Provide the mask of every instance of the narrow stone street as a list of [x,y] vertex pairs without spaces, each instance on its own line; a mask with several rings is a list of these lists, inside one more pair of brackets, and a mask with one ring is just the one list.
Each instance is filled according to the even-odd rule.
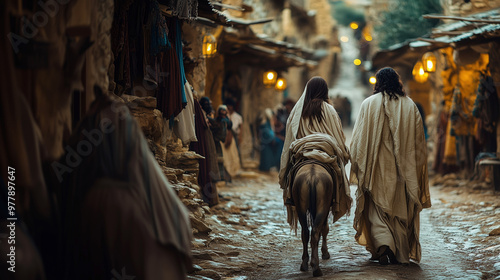
[[[353,225],[356,186],[351,186],[351,196],[354,201],[349,217],[343,217],[334,224],[329,220],[330,230],[327,241],[331,259],[319,261],[324,276],[315,279],[500,279],[500,194],[494,192],[493,187],[483,183],[477,183],[460,180],[454,175],[431,178],[431,191],[432,207],[421,211],[420,241],[422,248],[422,259],[420,264],[382,266],[369,260],[370,254],[354,240],[355,231]],[[188,279],[313,279],[311,270],[304,272],[300,271],[302,248],[299,230],[295,236],[286,221],[286,211],[282,201],[282,192],[279,186],[277,172],[261,173],[247,170],[238,178],[218,189],[223,198],[220,204],[212,208],[206,218],[212,231],[209,235],[201,235],[196,238],[193,254],[196,271],[190,275]],[[352,128],[345,128],[346,142],[350,143]],[[350,163],[345,167],[349,175]]]
[[[380,266],[377,262],[369,261],[370,254],[355,242],[354,237],[355,232],[352,226],[354,205],[350,217],[344,217],[332,225],[330,220],[330,232],[328,238],[328,243],[331,259],[320,261],[324,276],[317,279],[500,279],[500,235],[488,236],[492,230],[499,227],[500,210],[499,195],[490,190],[472,190],[469,185],[462,186],[432,186],[431,191],[433,206],[429,209],[424,209],[421,214],[421,232],[422,260],[420,264]],[[199,236],[196,240],[196,247],[193,251],[197,271],[190,275],[189,279],[305,279],[312,278],[312,271],[302,272],[298,269],[301,263],[302,245],[300,239],[300,232],[296,235],[291,231],[286,221],[286,212],[282,202],[282,194],[277,181],[276,172],[267,174],[259,173],[253,178],[240,178],[220,189],[224,202],[213,208],[207,221],[211,221],[213,230],[208,237]],[[353,186],[350,193],[354,195],[355,187]]]

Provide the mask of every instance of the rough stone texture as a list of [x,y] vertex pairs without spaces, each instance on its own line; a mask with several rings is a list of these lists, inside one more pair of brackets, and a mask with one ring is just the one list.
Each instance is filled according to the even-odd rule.
[[[472,0],[468,3],[466,3],[462,0],[445,0],[442,4],[444,14],[452,16],[464,16],[477,13],[482,12],[496,8],[500,7],[500,0]],[[451,21],[445,20],[445,22],[455,22]]]
[[190,210],[190,218],[194,234],[200,233],[205,234],[211,231],[211,230],[204,221],[205,215],[210,210],[200,198],[200,188],[197,184],[197,176],[199,168],[199,159],[203,157],[183,147],[179,139],[176,139],[169,129],[168,124],[162,116],[160,111],[156,109],[156,98],[152,97],[142,97],[132,96],[124,94],[120,97],[128,106],[132,114],[137,120],[147,139],[150,148],[168,180],[172,185],[178,196],[186,207]]
[[94,43],[87,53],[86,78],[86,91],[89,96],[86,100],[87,108],[94,99],[93,92],[94,85],[100,86],[103,90],[107,90],[109,86],[109,78],[107,74],[113,56],[111,49],[111,37],[110,32],[113,20],[114,10],[114,0],[92,0],[94,1],[89,1],[91,5],[91,38]]
[[202,55],[203,36],[208,33],[213,33],[213,28],[203,27],[199,24],[188,22],[184,22],[182,26],[183,38],[186,50],[184,60],[187,81],[193,86],[195,96],[201,97],[205,95],[205,78],[207,70],[205,62],[206,60]]
[[498,228],[497,228],[493,230],[489,233],[489,236],[495,236],[500,235],[500,227]]

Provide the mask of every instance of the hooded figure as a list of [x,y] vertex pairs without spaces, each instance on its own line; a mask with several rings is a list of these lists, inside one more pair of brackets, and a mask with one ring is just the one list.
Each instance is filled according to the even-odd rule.
[[352,166],[350,179],[352,184],[357,184],[357,205],[355,213],[354,226],[357,232],[355,238],[359,244],[365,246],[372,255],[372,259],[378,259],[380,264],[399,263],[409,263],[410,259],[419,263],[421,256],[421,248],[419,242],[419,214],[422,209],[431,206],[428,184],[426,144],[422,119],[416,105],[405,93],[398,74],[391,68],[383,68],[377,72],[373,95],[367,98],[361,105],[360,112],[354,127],[350,149]]
[[335,109],[328,101],[328,87],[326,81],[320,77],[313,77],[308,82],[302,95],[291,112],[286,125],[286,135],[281,160],[279,179],[280,186],[283,190],[285,203],[287,207],[289,224],[293,215],[293,202],[290,203],[290,187],[293,182],[293,165],[304,159],[315,159],[330,167],[335,176],[334,195],[331,208],[334,222],[347,213],[351,206],[350,188],[345,171],[345,165],[349,160],[349,153],[345,143],[345,138],[339,117]]

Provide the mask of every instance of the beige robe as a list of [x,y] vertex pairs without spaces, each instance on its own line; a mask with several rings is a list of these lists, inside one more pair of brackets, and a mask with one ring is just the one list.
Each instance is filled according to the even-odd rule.
[[428,184],[427,163],[427,153],[422,120],[417,107],[409,97],[400,97],[395,101],[379,93],[369,97],[362,103],[359,116],[354,127],[350,149],[351,153],[351,183],[358,185],[357,196],[357,206],[355,214],[354,227],[357,232],[355,238],[358,243],[367,247],[374,257],[377,258],[377,248],[383,245],[388,245],[395,254],[398,261],[404,263],[408,263],[410,259],[419,262],[421,257],[421,250],[419,240],[419,212],[424,208],[431,206]]
[[[328,102],[323,102],[322,109],[324,119],[321,123],[316,120],[312,122],[308,119],[302,119],[302,112],[305,95],[305,91],[294,107],[287,121],[286,136],[281,159],[279,178],[280,187],[284,190],[284,199],[286,199],[287,189],[287,184],[288,172],[291,166],[291,146],[296,140],[308,135],[320,133],[326,134],[332,137],[335,147],[328,151],[323,150],[331,157],[336,156],[336,163],[342,171],[343,176],[337,180],[341,182],[339,187],[340,193],[340,198],[339,209],[331,209],[334,216],[334,221],[338,220],[342,216],[349,212],[352,200],[350,196],[350,190],[346,174],[344,168],[349,160],[349,152],[345,144],[345,138],[340,120],[337,113],[331,104],[326,103]],[[287,211],[290,218],[290,212],[292,207],[287,205]],[[316,151],[308,157],[313,158]],[[329,162],[316,157],[327,164]],[[294,147],[299,151],[301,147]]]

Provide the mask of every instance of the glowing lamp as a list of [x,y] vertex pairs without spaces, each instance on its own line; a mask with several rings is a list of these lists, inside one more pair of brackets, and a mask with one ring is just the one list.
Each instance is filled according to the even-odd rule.
[[281,91],[285,90],[287,85],[286,80],[283,78],[278,78],[276,83],[275,85],[275,89]]
[[359,25],[355,22],[351,22],[350,25],[350,27],[354,30],[358,29]]
[[210,57],[214,56],[217,51],[217,43],[216,39],[213,35],[209,34],[210,35],[205,35],[203,38],[203,56],[206,57]]
[[436,57],[432,52],[428,52],[424,54],[422,58],[423,67],[424,71],[431,73],[436,71],[436,67],[437,61]]
[[422,62],[418,61],[415,65],[412,71],[412,74],[414,78],[414,80],[420,83],[423,83],[427,81],[429,74],[424,70]]
[[375,84],[376,82],[376,77],[375,76],[371,76],[369,79],[370,84]]
[[361,65],[361,60],[359,59],[355,59],[353,62],[354,64],[358,66]]
[[370,35],[365,35],[365,40],[369,42],[373,40],[372,36]]
[[263,76],[263,82],[266,87],[271,87],[275,85],[277,80],[277,74],[275,71],[269,70],[270,71],[266,71]]

